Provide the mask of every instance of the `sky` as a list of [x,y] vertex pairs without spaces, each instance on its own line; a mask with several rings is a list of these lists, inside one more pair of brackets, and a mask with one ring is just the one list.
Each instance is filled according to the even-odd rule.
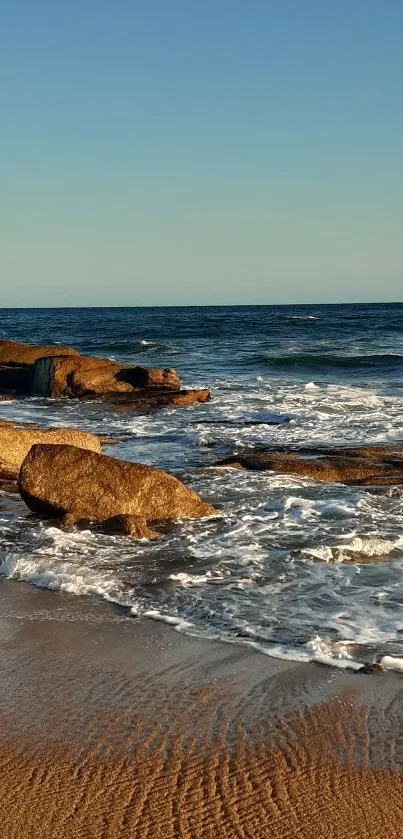
[[0,306],[57,306],[246,304],[403,301],[403,3],[399,0],[112,0],[3,0],[0,27]]

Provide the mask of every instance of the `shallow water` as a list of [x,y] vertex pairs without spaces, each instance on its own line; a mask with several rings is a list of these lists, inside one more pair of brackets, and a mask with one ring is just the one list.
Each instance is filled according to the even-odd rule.
[[[213,401],[187,409],[165,409],[151,415],[121,414],[101,403],[31,399],[0,404],[0,417],[39,421],[45,425],[72,424],[116,439],[111,455],[155,465],[174,472],[220,510],[220,518],[172,525],[156,544],[80,531],[65,532],[19,515],[0,502],[0,570],[3,575],[78,594],[93,593],[126,605],[134,614],[167,620],[185,632],[255,645],[265,653],[299,659],[314,659],[352,667],[381,653],[403,654],[403,510],[401,494],[372,495],[363,489],[318,483],[290,476],[213,469],[214,461],[243,449],[276,444],[333,444],[367,442],[403,442],[403,304],[367,306],[241,307],[150,309],[0,310],[0,338],[72,345],[83,352],[150,366],[176,367],[185,386],[209,386]],[[261,424],[242,424],[249,419]]]

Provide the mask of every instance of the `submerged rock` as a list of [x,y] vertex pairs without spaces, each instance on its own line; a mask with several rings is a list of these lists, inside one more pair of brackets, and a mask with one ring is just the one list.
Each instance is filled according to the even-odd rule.
[[199,403],[203,403],[209,400],[211,395],[208,389],[197,389],[193,390],[181,390],[174,392],[146,391],[130,394],[106,394],[102,400],[120,412],[125,413],[136,410],[143,411],[150,411],[158,408],[167,407],[187,407]]
[[125,535],[137,538],[145,538],[151,540],[159,538],[160,534],[149,528],[145,518],[129,515],[119,515],[108,518],[100,524],[104,533],[115,535]]
[[72,445],[33,445],[23,463],[20,471],[18,485],[21,496],[32,511],[47,518],[67,516],[67,523],[72,524],[83,519],[99,524],[117,516],[122,517],[121,526],[128,529],[134,527],[134,523],[125,517],[132,517],[149,522],[182,518],[195,518],[213,515],[216,511],[175,477],[154,467],[124,461],[90,451],[83,451]]
[[201,424],[213,426],[246,427],[250,427],[263,425],[272,426],[279,426],[288,424],[290,420],[289,416],[284,418],[268,419],[229,419],[225,418],[209,419],[197,419],[194,424],[200,425]]
[[403,484],[403,446],[366,446],[329,448],[311,447],[295,449],[280,449],[263,452],[253,452],[231,456],[218,462],[215,466],[230,466],[234,468],[260,471],[264,470],[293,475],[320,481],[335,482],[360,486]]
[[371,663],[371,662],[363,665],[354,671],[357,674],[369,674],[377,672],[383,672],[386,670],[379,663],[375,662]]

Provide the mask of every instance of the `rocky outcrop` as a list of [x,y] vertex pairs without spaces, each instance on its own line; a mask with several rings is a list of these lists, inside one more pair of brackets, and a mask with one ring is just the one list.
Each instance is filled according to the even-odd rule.
[[127,520],[127,516],[149,522],[182,518],[197,518],[214,514],[214,509],[174,476],[153,467],[124,461],[90,451],[83,451],[71,445],[34,445],[30,450],[21,467],[18,484],[21,496],[32,511],[48,518],[67,516],[67,523],[79,522],[84,519],[99,524],[117,516],[123,518],[123,527],[130,528],[135,522]]
[[28,344],[14,342],[5,340],[0,340],[0,365],[15,366],[33,365],[39,359],[51,356],[71,356],[78,355],[77,351],[71,348],[56,345],[50,346],[36,346]]
[[235,468],[259,471],[266,470],[278,473],[289,474],[320,481],[344,483],[348,485],[367,486],[375,486],[403,484],[403,446],[391,446],[372,446],[329,448],[311,447],[295,449],[280,449],[261,452],[248,452],[230,457],[218,462],[215,466],[231,466]]
[[117,363],[109,359],[83,357],[73,349],[58,347],[36,347],[2,340],[0,344],[0,393],[21,396],[29,395],[56,398],[62,397],[103,399],[121,410],[149,410],[166,406],[183,407],[206,401],[211,396],[208,390],[181,390],[179,376],[174,369],[156,369]]
[[19,427],[11,423],[0,421],[0,485],[7,489],[11,488],[12,483],[17,480],[21,465],[32,445],[42,443],[53,445],[58,444],[67,444],[96,452],[101,450],[101,440],[96,436],[90,433],[76,429],[68,428],[39,429],[34,426]]
[[63,396],[74,397],[98,396],[113,393],[131,393],[141,390],[177,391],[180,387],[180,380],[174,369],[158,370],[119,364],[110,360],[77,356],[75,357],[51,357],[40,359],[35,363],[32,381],[32,394],[53,397],[59,397]]

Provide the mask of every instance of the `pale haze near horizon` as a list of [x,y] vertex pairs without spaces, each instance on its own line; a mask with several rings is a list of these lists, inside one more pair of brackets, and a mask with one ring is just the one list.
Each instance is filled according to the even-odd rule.
[[0,306],[248,304],[397,301],[403,298],[403,49],[403,4],[399,2],[292,0],[233,0],[121,2],[74,0],[62,6],[46,0],[18,0],[3,10],[0,43],[3,70],[0,97],[2,112]]

